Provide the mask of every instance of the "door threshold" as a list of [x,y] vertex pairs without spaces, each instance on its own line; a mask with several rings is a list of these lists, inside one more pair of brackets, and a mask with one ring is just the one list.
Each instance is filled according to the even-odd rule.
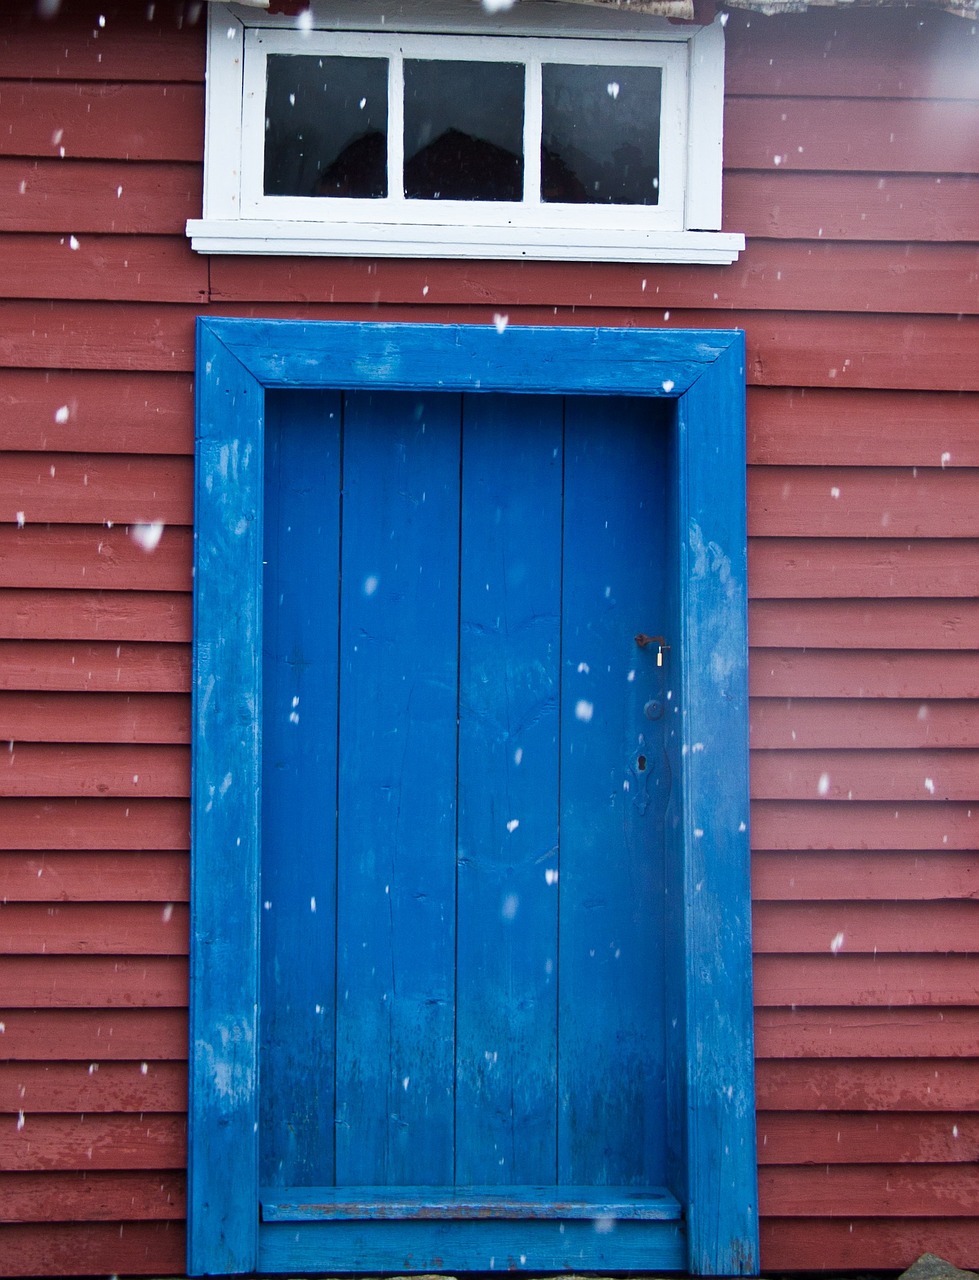
[[277,1222],[404,1219],[445,1220],[461,1219],[506,1220],[676,1221],[682,1217],[679,1201],[664,1188],[548,1186],[549,1185],[509,1187],[302,1187],[268,1188],[260,1190],[261,1217],[264,1222]]

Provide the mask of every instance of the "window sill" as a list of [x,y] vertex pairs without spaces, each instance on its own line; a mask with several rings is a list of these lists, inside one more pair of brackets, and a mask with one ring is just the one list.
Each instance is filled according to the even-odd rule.
[[745,244],[743,234],[712,231],[623,231],[612,228],[540,230],[528,228],[414,226],[371,223],[302,224],[293,222],[222,220],[187,220],[186,231],[196,252],[209,253],[430,258],[583,261],[728,265],[736,261]]

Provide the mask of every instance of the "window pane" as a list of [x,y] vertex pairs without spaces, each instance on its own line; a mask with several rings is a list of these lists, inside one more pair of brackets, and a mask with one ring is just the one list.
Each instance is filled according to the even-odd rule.
[[651,205],[658,203],[661,69],[652,67],[590,66],[548,64],[543,66],[542,200],[548,202]]
[[388,64],[385,58],[270,55],[267,61],[267,87],[264,191],[268,195],[355,197],[378,198],[387,195],[387,98]]
[[523,131],[524,65],[506,63],[406,60],[404,64],[405,92],[404,191],[407,198],[502,201],[520,201],[523,193]]

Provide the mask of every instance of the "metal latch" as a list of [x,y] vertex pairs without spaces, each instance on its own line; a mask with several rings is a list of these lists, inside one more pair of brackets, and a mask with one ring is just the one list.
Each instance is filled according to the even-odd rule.
[[655,635],[651,636],[644,633],[640,633],[635,636],[635,642],[640,648],[644,648],[655,645],[657,650],[656,657],[656,663],[657,667],[662,667],[664,651],[668,651],[671,647],[666,641],[664,636],[660,635]]

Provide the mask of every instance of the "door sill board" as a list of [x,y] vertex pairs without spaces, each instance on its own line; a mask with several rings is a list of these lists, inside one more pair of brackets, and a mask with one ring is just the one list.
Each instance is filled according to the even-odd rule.
[[265,1188],[260,1191],[261,1215],[264,1222],[277,1222],[399,1219],[452,1220],[456,1219],[513,1220],[675,1221],[682,1217],[680,1204],[665,1188],[541,1186],[453,1188],[431,1187],[303,1187]]

